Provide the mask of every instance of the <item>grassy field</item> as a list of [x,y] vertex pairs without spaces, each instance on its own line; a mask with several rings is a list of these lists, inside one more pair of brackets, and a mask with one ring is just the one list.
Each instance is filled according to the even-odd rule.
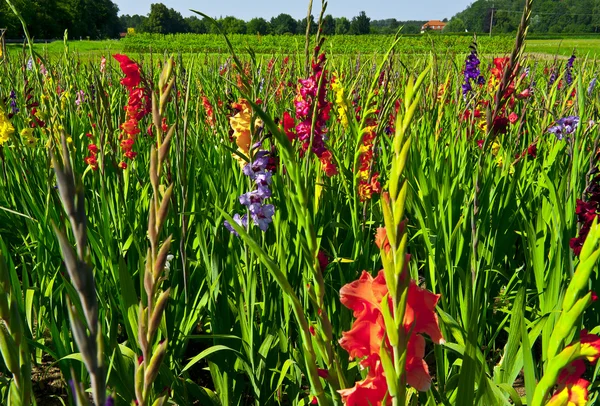
[[[29,49],[10,44],[8,61],[0,64],[0,405],[47,405],[49,385],[64,404],[88,406],[88,392],[96,405],[319,406],[406,405],[556,405],[577,390],[577,405],[592,406],[600,396],[600,302],[595,300],[600,288],[600,137],[600,90],[595,85],[600,62],[584,60],[600,48],[597,40],[531,41],[528,51],[546,60],[504,58],[516,41],[509,37],[478,37],[478,54],[465,36],[416,36],[403,38],[389,54],[390,36],[336,37],[314,42],[305,58],[303,37],[231,36],[236,55],[227,54],[218,36],[142,36],[115,41],[36,44],[43,68]],[[578,59],[551,61],[560,42],[560,55],[569,55],[576,44]],[[43,376],[53,376],[53,385],[44,384]]]
[[528,41],[526,49],[527,52],[553,55],[570,56],[575,51],[576,55],[580,57],[585,57],[586,55],[591,58],[593,58],[600,55],[600,38],[596,39],[559,39],[543,40],[537,39]]
[[[570,56],[574,49],[578,56],[583,57],[587,55],[593,57],[600,54],[600,39],[587,38],[583,39],[534,39],[527,42],[526,51],[535,54]],[[142,44],[137,40],[72,41],[68,43],[70,51],[92,58],[115,53],[137,51],[141,48],[153,46],[160,49],[160,42],[169,43],[169,37],[162,39],[157,38],[144,39]],[[400,42],[398,52],[413,53],[426,53],[433,49],[437,49],[441,52],[447,52],[466,53],[470,37],[448,37],[432,36],[429,40],[418,37],[408,37]],[[331,37],[329,48],[343,54],[354,53],[371,53],[383,50],[392,41],[392,37],[372,36],[363,42],[347,36]],[[258,38],[254,36],[241,36],[236,39],[242,45],[249,46],[259,53],[268,54],[272,52],[260,52],[261,48],[270,51],[274,48],[291,52],[303,51],[303,38],[299,37],[268,37]],[[512,39],[501,37],[492,45],[488,45],[490,40],[486,37],[482,37],[477,40],[484,49],[480,49],[480,53],[487,53],[485,47],[490,48],[489,52],[508,51],[508,45],[512,45]],[[41,43],[34,46],[35,51],[48,56],[56,56],[64,53],[64,44],[61,40],[48,43]],[[213,38],[197,37],[204,38],[193,51],[200,53],[199,49],[207,49],[209,53],[219,53],[219,49],[225,49],[224,44],[215,45],[207,45],[215,42]],[[7,44],[7,50],[11,54],[20,52],[24,47],[20,44]],[[189,53],[190,46],[188,41],[182,40],[183,44],[180,50],[184,53]],[[432,48],[428,41],[441,43],[437,48]],[[442,38],[453,38],[451,44]],[[415,52],[415,44],[420,46]],[[266,47],[265,42],[273,44]]]

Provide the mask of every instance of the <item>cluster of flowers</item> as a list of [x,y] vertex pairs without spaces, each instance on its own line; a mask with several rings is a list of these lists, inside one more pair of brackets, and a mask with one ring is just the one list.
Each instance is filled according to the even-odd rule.
[[[123,132],[119,137],[121,150],[126,158],[133,160],[137,154],[133,149],[136,137],[140,132],[139,125],[139,121],[149,113],[150,109],[150,97],[146,89],[140,86],[141,80],[141,74],[139,66],[126,55],[117,54],[113,56],[120,64],[121,69],[125,75],[121,82],[129,91],[128,104],[123,108],[126,112],[126,120],[121,126]],[[124,162],[120,162],[119,167],[125,169],[128,165]]]
[[579,255],[594,219],[600,215],[600,169],[596,166],[592,171],[592,172],[589,184],[584,193],[584,199],[586,200],[577,199],[576,204],[576,214],[580,228],[578,236],[570,240],[570,248],[574,251],[575,255]]
[[[517,100],[528,99],[531,95],[531,89],[527,87],[519,93],[516,92],[517,83],[521,83],[527,75],[527,71],[525,71],[518,80],[512,77],[501,98],[506,101],[499,113],[494,119],[492,126],[492,130],[497,134],[503,134],[507,132],[510,124],[515,125],[518,121],[519,117],[514,110],[517,104]],[[495,95],[504,76],[504,72],[508,65],[509,58],[494,58],[490,71],[490,76],[487,83],[488,94]],[[471,109],[467,109],[463,114],[462,119],[466,121],[473,120],[480,130],[486,132],[487,128],[486,116],[482,113],[486,110],[490,102],[482,99],[478,101]],[[465,70],[465,81],[468,77],[474,80],[475,74],[480,74],[475,61],[468,58]],[[482,83],[481,79],[477,79],[478,83]]]
[[20,111],[18,107],[17,108],[16,98],[16,94],[14,90],[14,89],[10,92],[9,96],[10,102],[9,104],[11,108],[11,112],[8,115],[9,120],[11,118]]
[[[355,320],[350,331],[344,332],[340,344],[349,354],[351,358],[363,358],[360,362],[361,367],[370,369],[365,379],[356,383],[354,387],[339,391],[344,404],[351,405],[363,404],[382,405],[384,397],[390,405],[392,400],[387,396],[388,388],[380,357],[380,351],[383,345],[391,354],[392,349],[385,333],[385,325],[382,310],[382,302],[388,291],[383,270],[374,278],[364,270],[358,280],[344,286],[340,292],[341,303],[353,311]],[[406,309],[403,324],[406,333],[409,338],[406,350],[406,378],[409,385],[420,391],[427,391],[431,385],[431,379],[427,365],[423,359],[425,352],[425,340],[422,333],[426,333],[436,344],[444,342],[439,326],[435,308],[440,296],[418,287],[412,280],[408,288]],[[389,296],[388,305],[393,313],[393,305]]]
[[84,162],[88,165],[94,170],[98,170],[98,162],[97,158],[99,151],[98,147],[94,144],[93,143],[88,145],[88,150],[90,154],[90,155],[85,158]]
[[331,81],[331,87],[334,92],[335,96],[335,102],[337,109],[339,119],[341,124],[344,129],[348,129],[349,123],[348,118],[349,110],[344,88],[339,81],[335,75]]
[[565,136],[569,137],[571,135],[576,131],[579,121],[579,116],[567,116],[556,121],[555,125],[550,127],[547,131],[555,135],[558,140],[562,140]]
[[46,127],[46,122],[42,118],[42,114],[38,110],[39,102],[35,101],[34,98],[33,91],[34,91],[33,87],[28,87],[26,81],[25,89],[26,87],[25,94],[26,109],[29,110],[31,120],[30,125],[31,128],[35,128],[37,127],[42,128]]
[[472,91],[472,82],[478,85],[482,85],[485,83],[485,79],[481,74],[479,66],[481,61],[478,58],[477,53],[475,49],[471,49],[471,53],[467,56],[465,64],[465,68],[463,72],[464,76],[464,82],[462,85],[462,89],[463,97],[467,98],[466,97],[468,93]]
[[[324,68],[326,57],[322,52],[311,64],[312,68],[312,75],[308,78],[299,80],[295,102],[296,119],[300,122],[294,127],[295,120],[286,112],[283,119],[284,130],[290,140],[298,139],[301,144],[301,154],[305,154],[310,147],[313,153],[320,159],[324,172],[330,177],[338,173],[338,168],[333,161],[333,157],[325,144],[327,133],[327,122],[330,117],[331,103],[326,100],[327,88],[328,83],[327,72]],[[319,52],[318,46],[315,53]]]
[[[256,189],[239,196],[239,202],[246,207],[254,224],[258,226],[263,232],[267,231],[269,225],[272,221],[275,210],[273,204],[264,204],[265,200],[271,197],[271,191],[269,187],[271,183],[273,170],[271,158],[268,152],[264,150],[261,150],[256,153],[252,162],[246,164],[243,169],[243,173],[251,179],[256,184]],[[243,227],[247,227],[248,223],[247,213],[241,216],[236,213],[233,218],[236,223]],[[224,225],[233,234],[238,235],[229,222],[225,221]]]
[[[582,377],[587,369],[584,359],[594,365],[600,357],[600,337],[593,334],[589,334],[586,330],[582,330],[578,342],[574,343],[569,346],[580,345],[579,356],[584,357],[573,360],[567,367],[563,369],[558,377],[556,390],[552,398],[548,401],[547,406],[576,405],[586,405],[589,397],[588,388],[591,383]],[[595,300],[595,295],[592,296]]]
[[366,119],[367,123],[362,139],[362,144],[359,149],[360,154],[359,158],[358,177],[358,193],[360,201],[363,202],[371,199],[374,193],[380,193],[380,184],[378,180],[379,174],[378,172],[373,172],[372,170],[374,151],[374,141],[376,137],[376,132],[377,124],[374,118]]
[[0,146],[9,140],[14,132],[14,128],[6,115],[3,110],[0,109]]
[[565,80],[567,84],[567,85],[571,85],[573,82],[572,72],[573,66],[575,59],[576,58],[574,54],[568,59],[566,66],[565,73]]
[[214,129],[216,122],[214,114],[214,109],[206,95],[202,95],[201,100],[202,98],[202,104],[205,110],[207,116],[205,121],[210,127]]

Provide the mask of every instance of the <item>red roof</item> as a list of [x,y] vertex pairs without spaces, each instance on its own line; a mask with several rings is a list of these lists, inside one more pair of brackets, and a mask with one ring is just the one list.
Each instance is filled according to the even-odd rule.
[[438,20],[430,20],[422,26],[422,30],[429,29],[440,30],[444,28],[446,24],[445,22]]

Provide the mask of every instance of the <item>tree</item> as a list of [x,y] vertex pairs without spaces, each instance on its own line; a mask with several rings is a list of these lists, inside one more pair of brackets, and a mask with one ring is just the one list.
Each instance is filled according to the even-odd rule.
[[341,35],[348,34],[350,30],[350,21],[345,17],[341,17],[336,19],[335,20],[335,34],[337,35]]
[[271,29],[273,34],[284,34],[288,33],[295,34],[296,30],[297,23],[295,19],[291,15],[282,13],[277,16],[272,18],[270,22],[271,24]]
[[221,25],[224,32],[228,34],[246,34],[246,23],[242,20],[232,16],[227,16],[218,21]]
[[151,5],[151,11],[141,27],[143,31],[152,33],[169,34],[185,32],[189,31],[189,29],[181,14],[175,10],[167,8],[163,3],[156,3]]
[[323,19],[322,24],[322,33],[325,35],[331,35],[335,34],[335,20],[331,14],[327,14]]
[[445,26],[443,30],[444,33],[454,33],[465,32],[466,28],[464,21],[461,18],[457,17],[453,17]]
[[166,34],[167,32],[169,21],[169,10],[164,4],[160,3],[151,4],[151,10],[142,28],[144,32]]
[[187,25],[189,32],[199,34],[205,34],[209,32],[208,25],[204,19],[200,19],[195,16],[190,16],[185,18],[185,22]]
[[253,18],[248,22],[246,26],[246,30],[248,34],[257,34],[264,35],[270,33],[270,26],[268,22],[263,18]]
[[[306,17],[303,19],[298,21],[296,29],[296,33],[299,34],[304,34],[306,33],[307,23],[307,19]],[[310,34],[316,34],[318,26],[317,25],[314,19],[314,16],[310,15]]]
[[136,14],[131,16],[129,15],[123,15],[119,17],[120,27],[120,32],[126,32],[128,28],[134,28],[136,32],[141,31],[147,17],[140,15]]
[[370,18],[365,15],[367,14],[363,11],[361,11],[358,16],[353,17],[352,21],[350,25],[350,34],[360,35],[369,34],[370,32]]

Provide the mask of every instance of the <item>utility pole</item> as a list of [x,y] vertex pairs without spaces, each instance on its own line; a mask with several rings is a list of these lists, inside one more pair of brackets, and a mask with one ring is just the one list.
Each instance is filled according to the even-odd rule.
[[490,23],[489,34],[490,38],[492,36],[492,32],[493,22],[494,16],[495,6],[494,4],[492,5],[491,14]]

